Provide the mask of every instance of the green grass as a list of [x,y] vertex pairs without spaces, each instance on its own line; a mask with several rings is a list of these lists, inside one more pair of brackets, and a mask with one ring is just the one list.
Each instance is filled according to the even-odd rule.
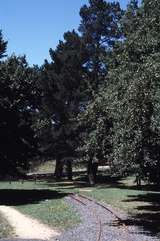
[[142,189],[137,190],[137,188],[134,183],[134,179],[132,178],[128,178],[126,179],[121,181],[120,184],[97,185],[96,187],[91,187],[89,192],[85,191],[85,189],[79,191],[81,192],[81,191],[86,195],[111,205],[114,207],[121,209],[126,212],[131,213],[137,213],[138,211],[138,207],[142,205],[148,205],[150,204],[146,201],[148,200],[142,202],[137,200],[132,201],[132,199],[133,199],[139,195],[144,195],[148,193],[153,193],[150,191],[145,191]]
[[60,199],[56,200],[49,200],[43,201],[37,204],[31,204],[20,206],[17,207],[17,209],[23,213],[28,215],[32,217],[40,220],[41,222],[51,226],[56,227],[59,229],[66,229],[71,227],[80,222],[80,219],[78,215],[62,200],[58,200]]
[[148,233],[154,236],[154,235],[158,236],[160,241],[160,188],[153,185],[147,185],[149,186],[143,184],[142,187],[137,187],[133,181],[133,178],[127,178],[127,179],[119,181],[121,182],[107,184],[99,185],[93,188],[88,188],[91,190],[87,192],[87,188],[80,190],[78,190],[86,195],[96,199],[102,202],[112,205],[118,212],[118,208],[119,209],[129,214],[128,218],[126,222],[127,225],[133,224],[138,226]]
[[[154,233],[160,232],[160,193],[155,186],[147,186],[143,184],[141,188],[137,188],[134,182],[134,178],[120,179],[112,178],[114,179],[106,178],[105,183],[102,182],[94,187],[87,186],[85,182],[77,179],[73,182],[61,181],[63,182],[56,182],[52,180],[37,181],[36,183],[33,181],[25,181],[23,184],[19,182],[13,182],[10,184],[7,182],[0,182],[0,204],[7,204],[16,208],[24,213],[40,220],[45,223],[60,229],[65,229],[71,227],[80,222],[80,218],[71,207],[68,206],[63,198],[71,192],[81,193],[111,205],[116,208],[118,208],[128,213],[137,220],[137,225],[141,225],[148,230]],[[84,176],[78,176],[82,178]]]
[[[21,190],[47,190],[56,191],[64,195],[71,192],[81,193],[112,205],[113,207],[117,207],[127,212],[137,212],[137,207],[140,205],[148,205],[147,201],[132,201],[133,198],[139,195],[151,194],[154,191],[146,191],[139,189],[138,191],[133,182],[133,178],[128,178],[118,183],[101,184],[94,187],[83,187],[83,183],[80,187],[74,183],[65,181],[61,182],[55,182],[39,181],[36,183],[32,181],[26,181],[22,184],[21,182],[13,182],[10,184],[7,182],[2,182],[0,185],[0,189]],[[60,198],[52,200],[42,200],[36,204],[37,203],[33,203],[30,207],[29,204],[16,206],[22,210],[32,209],[34,216],[34,207],[38,208],[43,210],[43,206],[47,207],[46,208],[46,213],[49,210],[47,205],[55,207],[59,204],[61,208],[62,206],[63,200]],[[25,211],[30,214],[30,211]],[[61,199],[62,203],[58,201]],[[62,208],[63,212],[65,209]]]
[[[44,173],[54,173],[56,164],[55,160],[48,160],[50,161],[46,161],[39,163],[38,162],[35,166],[31,167],[31,168],[30,172],[33,173],[31,172]],[[73,171],[81,170],[86,171],[86,166],[85,168],[84,164],[80,163],[78,164],[73,163],[72,167],[73,169]]]
[[4,205],[8,205],[12,206],[17,209],[23,213],[40,220],[42,222],[51,226],[56,227],[60,230],[66,229],[72,227],[76,224],[80,222],[80,218],[75,212],[64,200],[64,197],[68,194],[66,193],[55,190],[57,189],[50,187],[49,189],[47,182],[44,181],[36,183],[32,181],[25,181],[24,183],[18,182],[12,182],[11,184],[7,182],[0,182],[0,191],[1,195],[0,199],[0,203]]
[[39,164],[34,167],[33,166],[31,172],[44,173],[48,173],[53,172],[54,174],[55,166],[55,162],[54,160],[50,160],[50,161],[43,162]]

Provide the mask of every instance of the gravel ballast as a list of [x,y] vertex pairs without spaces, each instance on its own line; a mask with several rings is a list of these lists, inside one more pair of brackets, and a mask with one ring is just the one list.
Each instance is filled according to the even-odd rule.
[[[155,241],[160,240],[155,237],[150,236],[147,233],[135,226],[128,226],[121,224],[119,224],[118,220],[112,212],[106,210],[102,207],[95,203],[91,201],[82,199],[86,204],[86,206],[69,196],[65,198],[66,202],[74,208],[79,214],[81,218],[81,223],[75,227],[66,231],[60,236],[51,241],[57,241],[55,240],[62,241]],[[124,220],[127,219],[127,216],[121,213],[117,214],[117,209],[116,211],[117,216],[118,216]],[[101,236],[100,233],[100,225],[101,227]],[[110,211],[110,206],[109,209]],[[113,207],[112,210],[113,212]]]

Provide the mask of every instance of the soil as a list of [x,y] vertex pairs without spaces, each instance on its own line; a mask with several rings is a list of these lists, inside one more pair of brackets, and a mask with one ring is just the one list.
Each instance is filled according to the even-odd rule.
[[21,213],[14,208],[13,207],[5,206],[0,206],[0,211],[4,216],[9,223],[13,228],[17,238],[26,239],[37,239],[48,240],[57,236],[61,234],[55,229],[52,229],[52,228],[39,222],[38,220],[34,219],[31,218]]

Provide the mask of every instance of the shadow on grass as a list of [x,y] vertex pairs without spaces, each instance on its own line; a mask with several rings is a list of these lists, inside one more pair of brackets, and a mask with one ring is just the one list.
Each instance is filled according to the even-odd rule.
[[81,181],[83,182],[79,181],[74,182],[76,181],[71,182],[73,181],[67,182],[64,181],[54,182],[51,181],[44,184],[40,184],[42,185],[46,185],[45,186],[47,185],[48,187],[55,188],[60,188],[64,189],[62,188],[69,189],[84,188],[89,186],[88,183]]
[[16,206],[21,205],[39,203],[37,202],[43,201],[47,199],[48,200],[59,199],[64,197],[69,194],[56,191],[48,190],[27,190],[5,189],[1,189],[0,192],[0,205],[5,205]]
[[[129,218],[125,221],[125,225],[128,226],[136,226],[139,228],[139,232],[143,232],[151,236],[156,236],[157,239],[157,236],[159,241],[160,239],[160,186],[151,184],[152,185],[146,185],[144,184],[140,186],[135,185],[127,185],[123,182],[124,178],[120,179],[115,179],[115,181],[113,182],[107,182],[108,186],[105,187],[108,188],[115,188],[123,190],[127,190],[129,194],[129,190],[134,191],[138,191],[138,193],[133,194],[135,195],[128,195],[126,200],[122,201],[127,203],[135,202],[135,207],[130,213]],[[103,184],[104,187],[107,184]],[[103,185],[99,185],[100,188]]]
[[[140,187],[138,187],[135,185],[128,185],[124,184],[124,178],[119,177],[99,176],[97,182],[98,180],[98,184],[94,187],[97,189],[106,188],[114,188],[121,189],[122,191],[126,189],[128,194],[127,198],[122,202],[126,202],[126,206],[128,202],[135,202],[135,208],[128,218],[124,221],[126,226],[137,226],[138,229],[136,231],[139,233],[144,233],[147,235],[151,236],[155,236],[157,237],[160,233],[160,192],[158,192],[159,188],[159,187],[151,185],[144,185]],[[54,187],[59,189],[63,189],[63,187],[67,190],[72,189],[89,187],[89,185],[83,179],[77,178],[79,179],[74,182],[68,183],[63,181],[54,183],[55,182],[48,181],[47,184],[50,187]],[[129,190],[133,191],[133,190],[137,191],[133,196],[129,195]],[[117,223],[117,225],[121,225],[121,223]],[[136,205],[136,202],[138,202],[138,205]],[[156,192],[154,191],[152,190],[156,190]]]
[[[128,194],[130,193],[129,190],[134,191],[138,191],[133,195],[127,195],[127,199],[123,201],[127,203],[126,204],[130,202],[135,202],[135,207],[136,207],[130,215],[128,219],[126,220],[125,221],[126,226],[137,226],[138,228],[137,232],[140,233],[144,233],[151,236],[156,236],[156,237],[160,235],[160,187],[156,185],[146,185],[138,186],[135,184],[131,185],[131,181],[129,185],[128,185],[124,183],[125,178],[121,177],[111,177],[108,175],[99,175],[97,178],[97,185],[94,187],[97,189],[106,188],[116,188],[122,190],[122,193],[126,189]],[[85,181],[87,181],[86,176],[82,175],[77,178],[75,182],[68,185],[68,183],[64,184],[66,188],[64,189],[89,187],[88,183]],[[57,187],[62,187],[63,183],[59,182],[57,183],[48,183],[48,185],[51,185]],[[138,205],[136,205],[136,202],[138,202]]]
[[39,184],[47,186],[46,185],[50,188],[63,188],[61,189],[65,188],[66,190],[69,189],[84,188],[88,187],[92,187],[97,189],[98,188],[107,188],[111,187],[111,188],[120,186],[121,184],[120,180],[123,178],[117,177],[101,176],[97,176],[97,184],[94,186],[90,185],[86,176],[82,176],[77,178],[72,181],[68,181],[67,179],[63,179],[59,181],[56,181],[52,179],[47,179],[45,184]]
[[156,192],[160,192],[160,186],[152,184],[144,184],[140,186],[135,185],[137,184],[131,185],[125,185],[124,183],[120,182],[119,183],[117,186],[117,188],[123,189],[134,190],[141,191]]
[[[124,178],[118,177],[111,177],[108,175],[101,175],[101,172],[97,179],[98,184],[94,187],[97,189],[104,188],[115,188],[123,190],[139,190],[138,195],[135,191],[135,195],[128,195],[128,199],[123,201],[127,203],[132,202],[138,202],[138,205],[127,220],[124,221],[127,226],[137,226],[143,229],[145,233],[149,233],[154,236],[160,234],[160,196],[159,187],[154,185],[145,185],[138,187],[135,185],[124,185]],[[43,175],[41,179],[45,179],[45,184],[39,183],[39,185],[48,185],[47,190],[42,189],[36,190],[20,190],[6,189],[0,190],[0,205],[9,205],[13,206],[20,205],[36,203],[46,200],[59,199],[64,197],[69,194],[71,189],[82,188],[89,187],[86,176],[84,172],[75,172],[77,178],[72,182],[68,182],[65,178],[61,181],[57,182],[54,180],[53,176],[47,176]],[[54,188],[58,190],[50,190],[50,188]],[[149,191],[144,193],[140,191]],[[63,188],[66,190],[63,192]]]
[[158,235],[160,238],[160,193],[143,193],[145,194],[133,195],[132,196],[130,195],[127,197],[130,199],[124,201],[127,202],[138,202],[141,204],[136,208],[134,209],[135,213],[131,214],[130,216],[131,217],[124,221],[127,226],[134,225],[138,226],[141,228],[146,232],[149,232],[151,235],[156,236]]

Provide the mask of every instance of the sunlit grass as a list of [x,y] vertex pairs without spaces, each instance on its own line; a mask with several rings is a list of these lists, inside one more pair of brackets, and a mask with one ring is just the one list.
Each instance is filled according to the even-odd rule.
[[75,213],[73,209],[68,206],[64,200],[60,200],[59,199],[55,200],[45,200],[40,202],[36,204],[32,204],[24,205],[16,207],[17,209],[23,213],[28,215],[39,220],[43,223],[51,226],[52,227],[56,227],[59,229],[66,229],[71,227],[80,222],[80,220],[79,216]]
[[[12,182],[11,184],[8,182],[0,182],[0,189],[5,190],[19,190],[20,192],[25,190],[29,193],[35,190],[50,192],[54,194],[55,192],[55,197],[48,198],[44,198],[31,202],[26,201],[26,203],[22,205],[23,204],[12,205],[23,213],[38,219],[42,222],[55,227],[59,229],[65,229],[71,227],[80,222],[80,218],[72,208],[65,202],[64,197],[72,192],[77,193],[81,193],[88,196],[107,204],[131,214],[138,214],[146,211],[139,208],[143,206],[146,207],[150,205],[152,200],[147,199],[148,194],[152,199],[152,194],[159,194],[159,192],[153,191],[146,191],[144,186],[138,189],[134,182],[134,178],[130,177],[132,178],[121,179],[116,182],[108,181],[106,179],[106,183],[99,184],[94,187],[87,186],[85,182],[77,181],[69,182],[64,180],[61,182],[55,182],[55,180],[33,181],[25,181],[24,183],[18,182]],[[140,196],[146,197],[144,199],[136,198]]]
[[[65,196],[66,195],[62,193],[62,197],[58,196],[61,195],[60,190],[57,189],[53,187],[48,187],[48,183],[45,181],[37,181],[36,183],[33,181],[25,181],[24,183],[20,182],[11,182],[11,184],[8,182],[0,182],[0,190],[5,191],[3,190],[8,190],[12,193],[13,191],[13,197],[9,198],[13,198],[13,202],[12,206],[17,209],[21,211],[21,212],[39,220],[43,223],[47,224],[51,226],[56,227],[61,230],[62,229],[66,229],[72,227],[76,224],[80,222],[80,217],[75,212],[64,200],[63,196]],[[28,197],[25,201],[25,196],[23,205],[20,203],[17,204],[15,198],[18,198],[18,196],[14,197],[14,190],[16,191],[20,191],[18,195],[21,195],[21,190],[22,192],[22,196],[25,190],[29,193],[34,193],[34,189],[35,190],[42,192],[46,190],[46,196],[48,191],[51,195],[53,190],[53,199],[52,197],[48,199],[42,196],[43,197],[39,200],[38,199],[34,200],[34,196],[32,201],[31,199],[30,201]],[[23,203],[23,197],[19,197],[20,198]]]

